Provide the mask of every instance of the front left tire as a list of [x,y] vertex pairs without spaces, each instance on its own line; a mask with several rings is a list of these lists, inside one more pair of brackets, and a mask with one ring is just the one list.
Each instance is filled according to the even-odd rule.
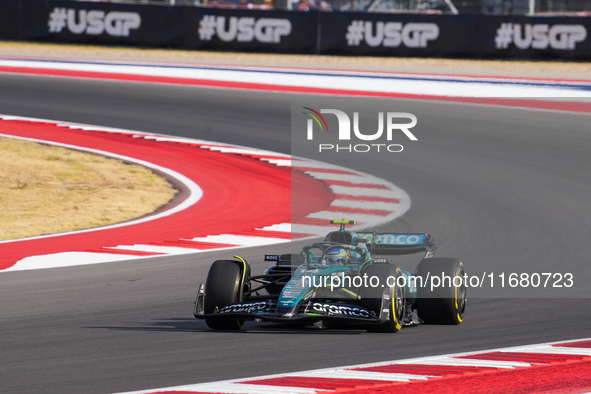
[[[204,310],[204,314],[212,314],[224,307],[233,304],[242,300],[241,294],[243,279],[243,268],[241,262],[226,260],[219,260],[214,262],[210,268],[205,285]],[[244,323],[244,319],[233,317],[214,317],[205,319],[207,326],[216,330],[239,330]]]

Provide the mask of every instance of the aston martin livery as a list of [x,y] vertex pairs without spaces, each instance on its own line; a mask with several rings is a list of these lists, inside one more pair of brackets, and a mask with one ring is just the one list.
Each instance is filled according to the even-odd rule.
[[[307,244],[299,254],[264,255],[265,261],[274,262],[262,275],[252,275],[249,263],[238,255],[231,260],[217,260],[211,265],[205,284],[200,284],[193,314],[197,319],[204,319],[210,328],[218,330],[236,330],[241,328],[245,320],[297,323],[318,327],[355,325],[368,331],[383,332],[397,332],[404,326],[426,323],[437,324],[459,324],[463,321],[466,303],[465,271],[463,263],[455,258],[434,258],[436,249],[434,240],[429,234],[360,232],[347,230],[346,226],[356,222],[347,220],[333,220],[329,223],[340,225],[339,230],[328,233],[323,242]],[[393,263],[391,255],[422,253],[423,257],[413,274],[400,268]]]

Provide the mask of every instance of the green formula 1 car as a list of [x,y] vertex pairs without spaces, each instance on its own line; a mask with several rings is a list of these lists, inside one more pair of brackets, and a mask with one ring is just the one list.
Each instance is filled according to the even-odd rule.
[[[341,225],[339,230],[328,233],[323,242],[307,244],[299,254],[265,255],[265,260],[276,262],[261,275],[252,275],[249,263],[237,255],[234,260],[218,260],[212,264],[205,283],[200,285],[193,314],[196,318],[205,320],[209,328],[221,330],[239,330],[246,320],[268,321],[289,323],[302,322],[318,327],[347,324],[362,327],[368,331],[397,332],[403,326],[423,323],[442,324],[459,324],[463,321],[466,303],[465,271],[463,263],[455,258],[433,258],[436,249],[433,238],[429,234],[371,233],[346,230],[345,226],[355,221],[334,220],[330,223]],[[389,257],[375,257],[423,252],[423,257],[413,274],[396,266]]]

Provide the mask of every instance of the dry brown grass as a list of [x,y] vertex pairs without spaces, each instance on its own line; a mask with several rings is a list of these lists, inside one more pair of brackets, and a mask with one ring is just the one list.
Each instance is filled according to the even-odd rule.
[[172,199],[177,192],[164,178],[139,165],[127,164],[119,160],[68,149],[9,138],[0,138],[0,240],[13,239],[83,229],[116,223],[139,217],[152,212]]

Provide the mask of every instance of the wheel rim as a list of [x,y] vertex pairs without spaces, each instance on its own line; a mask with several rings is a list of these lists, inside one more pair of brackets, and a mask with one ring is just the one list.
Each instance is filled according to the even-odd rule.
[[396,320],[400,322],[401,321],[403,317],[404,307],[404,292],[402,288],[396,286],[394,303],[395,303],[394,307],[395,317],[396,315]]
[[456,272],[456,276],[458,276],[462,278],[461,286],[455,288],[455,306],[457,313],[457,318],[460,323],[463,319],[465,309],[466,301],[466,285],[463,280],[465,273],[462,262],[460,263]]
[[[405,304],[404,293],[404,287],[399,287],[397,283],[395,283],[393,288],[392,297],[392,311],[395,325],[397,330],[400,330],[402,321],[404,317],[404,308]],[[396,278],[401,277],[402,273],[399,268],[396,271]]]

